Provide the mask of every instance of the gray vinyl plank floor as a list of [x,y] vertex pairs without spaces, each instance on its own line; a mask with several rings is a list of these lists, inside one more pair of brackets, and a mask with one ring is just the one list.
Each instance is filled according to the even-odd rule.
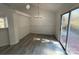
[[12,46],[8,46],[0,47],[0,54],[3,55],[65,55],[65,53],[63,49],[59,43],[52,35],[48,35],[36,34],[29,34],[29,35],[25,37],[22,39],[21,40],[18,44]]

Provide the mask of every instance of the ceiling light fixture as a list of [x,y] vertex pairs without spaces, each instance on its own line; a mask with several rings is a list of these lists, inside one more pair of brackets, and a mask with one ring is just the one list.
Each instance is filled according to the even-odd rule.
[[30,4],[26,4],[26,9],[29,10],[30,8]]
[[40,4],[38,2],[37,6],[37,10],[36,8],[37,12],[37,15],[34,16],[34,18],[38,18],[41,19],[39,18],[45,19],[45,17],[41,16],[40,13]]

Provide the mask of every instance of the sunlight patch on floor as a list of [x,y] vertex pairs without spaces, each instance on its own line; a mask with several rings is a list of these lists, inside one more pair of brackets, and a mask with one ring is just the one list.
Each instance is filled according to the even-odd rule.
[[64,55],[64,53],[60,51],[56,51],[49,49],[44,49],[43,52],[44,53],[48,55]]
[[40,38],[33,38],[33,40],[40,40]]
[[48,42],[52,42],[50,40],[46,39],[42,39],[41,43],[42,42],[43,43]]

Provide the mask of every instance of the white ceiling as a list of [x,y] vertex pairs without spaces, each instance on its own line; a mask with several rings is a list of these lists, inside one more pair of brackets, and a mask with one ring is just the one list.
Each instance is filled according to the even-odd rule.
[[[63,3],[43,3],[39,4],[39,7],[42,9],[52,11],[58,11],[60,9],[64,8],[68,8],[74,5],[75,4]],[[31,5],[38,6],[38,4],[37,4],[33,4]]]
[[[39,3],[41,4],[35,3],[31,3],[30,6],[31,4],[31,9],[34,7],[38,7],[39,4],[39,8],[42,9],[50,11],[55,11],[53,12],[58,11],[65,8],[69,8],[73,6],[74,5],[76,4],[74,3]],[[7,3],[9,4],[4,4],[12,8],[23,11],[25,12],[26,10],[25,6],[27,5],[24,3],[25,4],[21,3]]]

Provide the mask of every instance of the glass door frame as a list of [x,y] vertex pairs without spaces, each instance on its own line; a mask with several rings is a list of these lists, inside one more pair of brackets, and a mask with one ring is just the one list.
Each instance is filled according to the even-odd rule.
[[[77,8],[74,8],[60,15],[61,19],[60,17],[60,34],[59,41],[60,43],[66,54],[68,54],[66,49],[67,47],[68,38],[69,28],[70,23],[71,13],[73,10],[79,9],[79,7],[75,7]],[[66,42],[65,49],[63,46],[61,42],[60,42],[61,38],[60,39],[61,35],[61,31],[62,21],[62,17],[65,13],[66,14],[69,13],[68,21],[67,32],[66,38]]]
[[61,14],[60,26],[60,37],[61,37],[61,32],[62,20],[63,20],[62,17],[64,15],[68,13],[69,13],[68,20],[67,31],[66,29],[67,33],[66,38],[65,49],[63,46],[60,40],[61,40],[61,38],[59,40],[66,54],[67,54],[66,51],[67,44],[68,36],[69,27],[70,19],[70,13],[68,12]]

